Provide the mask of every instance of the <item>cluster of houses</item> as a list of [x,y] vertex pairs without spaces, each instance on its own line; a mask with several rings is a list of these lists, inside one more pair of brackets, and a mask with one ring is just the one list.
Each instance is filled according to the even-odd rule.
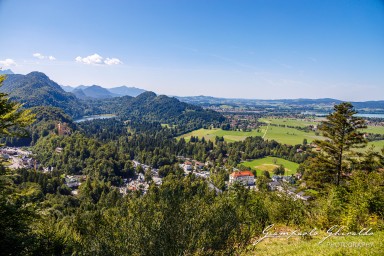
[[137,190],[143,191],[144,194],[148,191],[149,187],[149,185],[145,180],[144,174],[140,173],[135,178],[127,180],[128,179],[124,179],[124,185],[120,187],[119,188],[120,193],[124,194],[125,195],[130,191],[139,191]]
[[[278,191],[286,194],[296,199],[301,199],[299,200],[307,201],[311,199],[311,196],[306,196],[303,191],[297,192],[297,188],[291,186],[296,183],[296,178],[292,176],[282,176],[274,175],[271,182],[268,183],[268,186],[271,191]],[[253,173],[249,171],[235,171],[230,174],[229,179],[229,184],[232,185],[236,183],[241,184],[250,188],[254,188],[255,182],[255,177]]]
[[184,163],[180,165],[183,168],[184,172],[198,171],[202,171],[204,168],[204,167],[209,165],[209,163],[203,163],[198,161],[192,160],[187,159]]
[[282,193],[284,193],[296,199],[301,199],[299,200],[307,201],[311,199],[311,197],[310,196],[306,196],[304,192],[303,191],[297,192],[297,188],[293,187],[292,185],[296,183],[296,178],[301,178],[300,174],[295,177],[291,176],[272,176],[272,180],[268,185],[271,191],[278,191]]
[[4,160],[9,161],[12,163],[9,167],[14,169],[21,168],[37,168],[37,161],[31,157],[32,152],[15,147],[2,147],[4,148],[0,148],[0,155]]
[[180,167],[185,171],[183,172],[187,175],[192,172],[193,172],[194,175],[202,178],[207,179],[210,177],[210,172],[205,168],[203,167],[208,167],[212,164],[209,162],[204,163],[194,160],[186,159],[186,161],[182,164],[180,164]]
[[65,184],[72,190],[71,194],[73,195],[77,195],[78,193],[78,187],[86,180],[87,176],[85,175],[66,175],[65,178]]

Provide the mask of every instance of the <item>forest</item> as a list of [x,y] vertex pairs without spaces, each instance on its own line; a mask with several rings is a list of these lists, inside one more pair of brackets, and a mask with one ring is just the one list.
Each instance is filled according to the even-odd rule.
[[[19,137],[28,133],[34,156],[41,167],[33,168],[9,169],[4,162],[0,167],[0,251],[4,255],[249,255],[254,249],[253,242],[263,235],[263,230],[272,224],[296,228],[316,228],[323,231],[334,225],[341,225],[352,233],[368,227],[379,233],[384,230],[384,155],[369,149],[362,153],[354,150],[364,147],[367,142],[360,130],[366,128],[364,119],[353,116],[356,112],[350,103],[335,105],[334,110],[321,125],[320,132],[327,140],[314,142],[322,150],[316,151],[308,144],[291,146],[258,137],[250,137],[238,142],[227,142],[218,137],[213,141],[195,137],[189,141],[175,138],[179,133],[205,126],[218,126],[223,117],[214,112],[203,112],[208,115],[195,116],[201,109],[190,110],[188,105],[181,105],[182,111],[166,107],[175,105],[173,99],[166,99],[150,94],[146,94],[133,101],[127,100],[131,112],[123,112],[116,118],[75,123],[61,109],[44,106],[26,110],[2,93],[0,97],[0,131],[3,143],[21,143]],[[255,190],[239,184],[228,185],[228,175],[237,168],[242,169],[241,162],[266,156],[273,156],[300,163],[299,172],[303,178],[297,181],[300,189],[314,191],[310,201],[298,200],[284,193],[270,190],[268,175],[257,176]],[[186,174],[181,167],[185,158],[209,164],[203,168],[211,174],[209,182],[191,173]],[[140,189],[121,194],[120,187],[140,174],[144,174],[149,187],[145,193]],[[66,175],[78,175],[84,178],[76,193],[68,186],[65,179]],[[162,181],[161,186],[154,183],[149,171],[135,165],[135,161],[157,169]],[[57,122],[67,123],[72,132],[61,136],[56,127]],[[159,116],[170,111],[166,120],[150,117]],[[163,105],[152,105],[155,100],[168,102]],[[169,121],[176,126],[162,126],[163,121]],[[134,111],[139,106],[149,111]],[[45,172],[42,167],[52,167],[51,171]],[[170,115],[178,111],[184,114]],[[372,255],[379,255],[379,251],[374,251]],[[214,185],[220,192],[209,185]]]

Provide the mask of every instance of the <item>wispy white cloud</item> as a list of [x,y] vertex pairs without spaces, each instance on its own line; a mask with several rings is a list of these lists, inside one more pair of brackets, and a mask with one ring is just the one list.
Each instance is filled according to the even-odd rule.
[[102,57],[98,54],[95,53],[95,54],[85,57],[81,57],[79,56],[75,58],[76,62],[78,62],[86,64],[102,64],[103,62],[103,57]]
[[50,55],[51,56],[46,56],[40,53],[35,53],[34,52],[33,57],[37,58],[41,60],[46,59],[52,61],[56,60],[56,59],[55,57]]
[[122,63],[119,59],[115,58],[106,58],[104,62],[106,65],[115,65],[122,64]]
[[101,64],[110,65],[117,65],[122,64],[124,63],[117,58],[104,58],[98,54],[96,52],[95,54],[84,57],[79,56],[75,58],[75,61],[81,63],[91,65],[103,65]]
[[42,54],[38,53],[34,53],[33,56],[39,59],[44,59],[44,56]]
[[12,66],[16,66],[18,64],[12,59],[7,59],[3,60],[0,60],[0,66],[8,67]]

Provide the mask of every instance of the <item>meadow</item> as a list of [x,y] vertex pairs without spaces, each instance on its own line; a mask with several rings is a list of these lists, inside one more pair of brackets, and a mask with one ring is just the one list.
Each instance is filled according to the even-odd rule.
[[[297,127],[306,127],[310,125],[319,125],[324,118],[308,118],[304,119],[286,118],[273,118],[267,117],[265,118],[260,118],[259,121],[269,124],[274,124],[272,125],[265,125],[256,130],[253,130],[249,132],[237,131],[228,131],[217,128],[213,129],[199,129],[180,136],[177,138],[185,138],[186,141],[189,141],[191,136],[202,138],[203,137],[207,140],[214,141],[216,136],[223,137],[226,142],[241,141],[250,136],[260,136],[267,140],[275,140],[280,143],[290,145],[302,144],[305,138],[309,144],[316,139],[321,140],[325,138],[317,134],[313,131],[306,132],[293,128],[273,125],[283,125]],[[364,130],[365,132],[379,134],[384,134],[384,127],[380,126],[370,126]],[[375,147],[375,151],[380,151],[384,146],[384,140],[380,141],[369,142],[368,147],[372,145]]]
[[250,161],[243,162],[240,164],[250,168],[251,168],[257,171],[257,176],[258,176],[262,175],[263,171],[269,171],[272,176],[273,174],[273,170],[277,167],[282,164],[285,168],[285,174],[283,175],[288,175],[295,174],[299,165],[299,164],[286,160],[281,158],[268,156],[263,158]]
[[[301,237],[294,236],[290,238],[267,238],[263,240],[258,244],[249,246],[248,251],[241,255],[262,255],[275,256],[280,255],[303,256],[309,256],[316,255],[320,256],[343,255],[354,256],[367,255],[376,256],[383,255],[383,249],[384,245],[383,241],[384,237],[384,231],[377,232],[373,231],[373,234],[368,236],[345,236],[331,237],[319,244],[322,239],[327,236],[326,232],[317,230],[318,234],[311,237],[307,235],[308,239]],[[293,231],[293,228],[285,228],[281,228],[289,233]],[[298,230],[310,232],[311,229],[306,230],[302,228],[298,228]]]
[[318,136],[312,131],[307,132],[303,131],[293,128],[274,126],[268,125],[270,126],[264,126],[260,127],[261,130],[263,134],[265,133],[264,139],[269,140],[275,140],[280,143],[289,145],[293,145],[302,144],[304,139],[306,139],[308,143],[309,143],[316,139],[323,139],[323,137],[322,136]]
[[278,125],[283,125],[292,126],[305,127],[311,125],[317,125],[325,118],[307,118],[303,119],[293,118],[279,118],[267,117],[265,118],[259,118],[259,120],[258,121],[266,123],[270,123]]
[[215,141],[215,136],[223,137],[225,141],[232,142],[237,141],[241,141],[248,137],[253,136],[261,136],[264,134],[260,131],[254,130],[249,132],[237,131],[229,131],[216,128],[214,129],[206,129],[202,128],[197,130],[196,130],[186,134],[184,134],[178,137],[179,138],[183,138],[187,141],[189,141],[191,136],[202,138],[204,137],[206,141],[207,140]]
[[384,134],[384,127],[382,126],[368,126],[368,128],[364,130],[364,131],[368,133],[379,134]]

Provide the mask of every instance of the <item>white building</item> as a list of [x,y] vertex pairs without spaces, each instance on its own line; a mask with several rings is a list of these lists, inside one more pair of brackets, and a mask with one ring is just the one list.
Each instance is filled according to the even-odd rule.
[[229,179],[229,183],[232,184],[236,182],[238,182],[244,185],[254,185],[255,183],[255,178],[251,171],[240,171],[238,172],[234,172],[230,174]]
[[187,160],[184,164],[184,171],[189,171],[193,169],[192,163],[188,161]]
[[79,182],[78,178],[77,178],[73,176],[66,176],[65,179],[66,185],[70,188],[78,187],[81,183]]

